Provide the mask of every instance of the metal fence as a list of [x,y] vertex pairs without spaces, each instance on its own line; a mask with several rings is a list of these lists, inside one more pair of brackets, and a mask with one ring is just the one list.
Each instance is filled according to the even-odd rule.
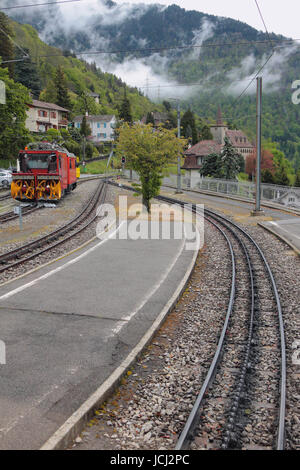
[[[255,183],[232,180],[226,180],[202,177],[199,172],[192,172],[191,175],[182,175],[181,184],[182,182],[182,190],[187,189],[195,191],[206,191],[250,200],[255,202],[256,187]],[[283,205],[287,207],[300,209],[300,188],[269,184],[261,184],[261,199],[267,201]],[[163,185],[177,188],[177,175],[170,175],[170,176],[163,178]],[[132,172],[132,178],[138,181],[138,175],[134,172]],[[125,177],[129,178],[130,174],[129,170],[125,170]]]

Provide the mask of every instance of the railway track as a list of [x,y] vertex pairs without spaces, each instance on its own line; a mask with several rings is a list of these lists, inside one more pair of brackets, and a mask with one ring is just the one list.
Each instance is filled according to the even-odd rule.
[[69,222],[60,228],[50,233],[24,245],[8,252],[0,256],[0,274],[13,269],[14,269],[55,248],[69,240],[84,230],[96,219],[97,215],[92,213],[96,210],[97,205],[105,199],[106,191],[106,185],[102,180],[94,193],[80,213]]
[[[269,265],[264,254],[253,238],[232,221],[210,210],[205,210],[205,219],[221,233],[227,243],[231,258],[232,272],[231,289],[227,312],[214,356],[192,411],[176,445],[176,450],[188,449],[195,439],[201,438],[203,429],[199,420],[205,421],[206,409],[209,409],[210,417],[222,423],[222,431],[215,436],[215,448],[272,449],[283,450],[285,446],[286,363],[285,350],[285,337],[281,306],[276,283]],[[248,413],[255,415],[258,410],[260,422],[268,422],[270,431],[268,436],[259,429],[255,430],[247,416]],[[230,391],[220,407],[221,391],[226,387]],[[234,369],[226,364],[228,358],[234,359],[236,365]],[[268,372],[265,369],[266,355],[270,355]],[[268,381],[272,383],[273,390],[265,390]],[[164,201],[175,203],[175,200],[163,198]],[[251,440],[246,436],[251,431]]]
[[[210,432],[210,448],[221,449],[274,449],[281,450],[285,448],[286,369],[285,336],[281,305],[276,283],[270,267],[263,252],[254,239],[244,230],[235,223],[219,214],[206,209],[205,218],[220,234],[226,243],[231,260],[231,284],[227,310],[222,327],[216,334],[216,347],[201,388],[190,414],[177,442],[176,450],[197,449],[198,443],[205,441],[205,424],[212,422],[216,425],[215,432]],[[172,204],[185,204],[177,199],[160,196],[156,199]],[[125,189],[134,189],[123,185]]]
[[9,192],[8,194],[0,195],[0,201],[5,201],[3,200],[9,199],[11,198],[11,194]]
[[[13,220],[18,218],[19,216],[14,213],[14,211],[10,211],[3,214],[0,214],[0,224],[3,223]],[[40,209],[40,207],[36,206],[27,206],[22,208],[22,216],[28,215]]]

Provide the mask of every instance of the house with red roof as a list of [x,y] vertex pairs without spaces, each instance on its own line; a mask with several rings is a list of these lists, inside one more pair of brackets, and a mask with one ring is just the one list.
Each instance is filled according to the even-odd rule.
[[230,142],[239,154],[243,156],[246,161],[246,156],[254,152],[255,148],[251,143],[242,130],[230,130],[223,122],[221,111],[219,107],[216,123],[210,126],[210,129],[213,136],[213,140],[204,140],[199,142],[185,151],[184,154],[185,159],[182,168],[189,171],[195,170],[199,171],[202,165],[204,158],[214,153],[221,153],[224,145],[225,138],[228,138]]

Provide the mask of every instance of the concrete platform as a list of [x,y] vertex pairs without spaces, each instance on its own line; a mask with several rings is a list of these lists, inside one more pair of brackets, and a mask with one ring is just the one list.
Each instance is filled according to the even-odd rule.
[[166,311],[171,299],[176,299],[184,287],[196,258],[196,252],[185,250],[185,240],[117,240],[110,239],[101,242],[97,239],[84,249],[18,280],[0,286],[0,338],[6,345],[6,364],[0,364],[0,449],[38,449],[110,376],[135,347],[139,345],[162,311]]
[[300,217],[296,218],[273,221],[265,222],[261,222],[258,224],[284,241],[300,255]]

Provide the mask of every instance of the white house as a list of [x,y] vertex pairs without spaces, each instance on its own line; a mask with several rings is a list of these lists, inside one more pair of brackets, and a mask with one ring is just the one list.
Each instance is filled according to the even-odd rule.
[[[87,122],[92,130],[91,136],[91,140],[95,143],[106,142],[111,142],[114,138],[114,130],[116,123],[116,119],[115,115],[87,115]],[[75,128],[80,129],[83,117],[83,115],[75,117],[73,121]]]
[[68,114],[70,111],[53,103],[49,103],[36,100],[33,100],[32,103],[28,104],[29,108],[27,111],[26,128],[31,132],[46,132],[49,128],[59,129],[68,127]]

